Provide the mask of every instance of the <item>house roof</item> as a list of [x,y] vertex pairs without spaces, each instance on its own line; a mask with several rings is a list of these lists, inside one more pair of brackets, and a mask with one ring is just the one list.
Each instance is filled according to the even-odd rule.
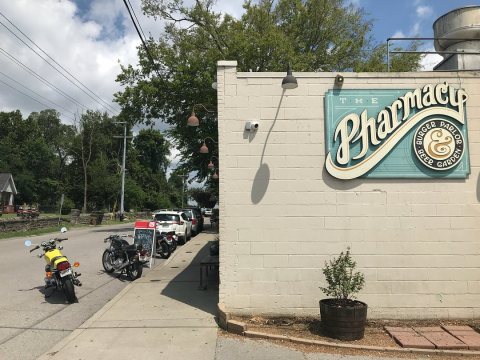
[[[17,191],[14,183],[12,174],[10,173],[0,173],[0,192],[6,191],[11,192],[13,192],[13,194],[17,194]],[[8,189],[11,188],[11,190]]]

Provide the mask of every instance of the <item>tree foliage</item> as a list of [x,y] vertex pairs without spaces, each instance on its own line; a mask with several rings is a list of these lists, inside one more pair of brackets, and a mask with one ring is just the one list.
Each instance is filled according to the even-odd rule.
[[[180,153],[183,166],[189,171],[194,171],[198,180],[209,179],[208,163],[211,155],[218,155],[217,148],[212,144],[212,153],[208,155],[198,154],[199,142],[207,136],[217,140],[217,124],[215,116],[200,107],[196,108],[201,124],[198,128],[187,127],[186,123],[194,104],[202,104],[209,110],[216,110],[216,92],[211,85],[215,81],[217,60],[237,60],[239,71],[285,71],[288,62],[297,71],[386,71],[385,45],[374,44],[371,38],[372,23],[361,9],[346,5],[344,0],[274,0],[245,1],[243,15],[238,19],[228,14],[222,14],[214,11],[215,0],[196,0],[190,5],[181,0],[142,0],[143,10],[147,15],[166,22],[165,34],[157,40],[150,38],[147,46],[154,59],[153,65],[149,60],[144,48],[138,48],[139,66],[125,65],[117,79],[124,86],[124,90],[116,94],[116,99],[122,107],[124,114],[140,123],[150,124],[156,121],[164,122],[170,126],[169,132]],[[419,55],[397,55],[392,63],[392,71],[408,71],[418,69]],[[419,44],[411,44],[410,48],[415,48]]]
[[[0,158],[0,172],[12,172],[18,193],[15,204],[20,205],[24,203],[39,205],[41,211],[58,211],[58,205],[61,194],[65,195],[64,209],[73,207],[83,208],[87,211],[98,210],[118,211],[121,188],[121,166],[123,150],[123,139],[116,138],[112,135],[123,135],[123,125],[116,123],[116,119],[100,112],[88,111],[80,116],[75,124],[69,125],[61,123],[59,115],[55,110],[48,109],[37,113],[32,113],[24,120],[20,112],[0,113],[0,150],[2,154]],[[168,162],[170,144],[158,130],[143,129],[127,143],[127,172],[125,184],[125,210],[179,206],[169,197],[172,191],[167,183],[165,174]]]

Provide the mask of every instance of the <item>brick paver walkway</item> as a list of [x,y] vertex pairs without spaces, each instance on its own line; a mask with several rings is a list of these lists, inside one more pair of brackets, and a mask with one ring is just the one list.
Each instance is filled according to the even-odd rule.
[[480,334],[468,326],[444,326],[440,327],[385,327],[385,329],[395,340],[401,346],[405,348],[442,349],[467,349],[476,350],[480,349]]

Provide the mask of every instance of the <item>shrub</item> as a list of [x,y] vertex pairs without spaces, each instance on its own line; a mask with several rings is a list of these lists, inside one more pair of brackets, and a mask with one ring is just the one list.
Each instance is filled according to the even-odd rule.
[[325,267],[322,270],[327,282],[328,286],[320,288],[325,294],[338,300],[349,301],[347,300],[356,299],[355,294],[359,292],[364,286],[365,282],[363,273],[354,271],[356,267],[356,262],[351,258],[349,246],[344,254],[343,250],[338,257],[325,263]]

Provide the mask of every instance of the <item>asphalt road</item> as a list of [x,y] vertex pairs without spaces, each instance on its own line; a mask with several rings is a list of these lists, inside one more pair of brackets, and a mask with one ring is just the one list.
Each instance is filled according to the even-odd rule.
[[[78,303],[71,304],[65,303],[64,293],[56,292],[50,295],[52,289],[43,290],[45,259],[36,257],[38,250],[30,254],[24,243],[25,237],[0,240],[0,359],[19,359],[24,360],[35,359],[50,348],[57,342],[78,327],[100,309],[130,282],[124,276],[112,275],[104,272],[101,262],[101,256],[107,245],[102,240],[113,232],[133,234],[133,224],[122,224],[111,226],[91,227],[69,231],[65,234],[54,234],[30,237],[33,243],[38,243],[56,236],[67,236],[69,239],[63,243],[62,253],[68,257],[71,262],[80,261],[80,266],[77,270],[81,275],[82,287],[75,287]],[[156,265],[165,260],[156,259]],[[144,272],[149,270],[145,267]]]

